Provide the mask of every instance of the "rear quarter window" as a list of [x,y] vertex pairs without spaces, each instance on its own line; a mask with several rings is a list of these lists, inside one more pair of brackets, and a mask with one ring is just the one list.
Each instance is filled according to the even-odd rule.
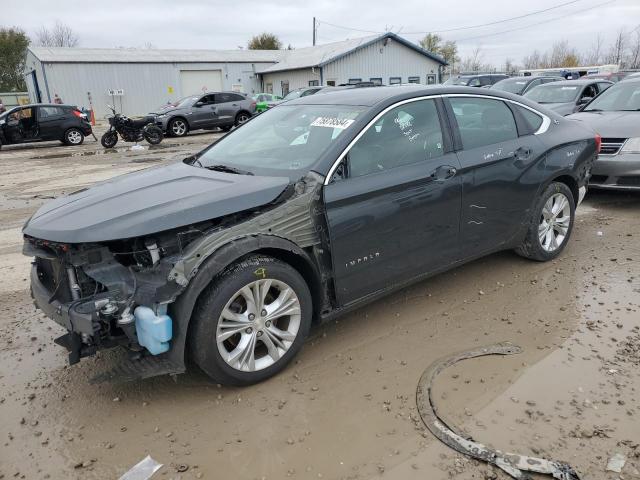
[[521,116],[524,121],[525,125],[525,131],[521,132],[521,135],[527,135],[535,133],[541,126],[543,122],[543,118],[538,114],[526,108],[522,107],[518,105],[514,105],[515,108]]

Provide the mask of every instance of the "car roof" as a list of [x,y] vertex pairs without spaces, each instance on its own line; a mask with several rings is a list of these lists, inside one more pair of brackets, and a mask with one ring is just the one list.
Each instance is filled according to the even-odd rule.
[[14,107],[12,107],[12,109],[17,108],[38,107],[61,107],[72,108],[76,108],[78,107],[72,105],[66,104],[44,103],[39,103],[37,104],[33,104],[17,105]]
[[431,86],[415,84],[416,85],[386,86],[357,88],[325,92],[321,95],[312,95],[299,98],[289,101],[287,105],[313,104],[318,105],[334,105],[373,106],[381,102],[388,101],[393,102],[416,97],[431,95],[458,94],[471,94],[475,96],[480,95],[492,97],[499,97],[522,102],[522,97],[495,90],[470,87],[431,85]]
[[[563,80],[541,85],[535,88],[541,87],[554,86],[571,85],[575,85],[580,86],[593,83],[597,80],[603,80],[601,79],[577,79],[575,80]],[[604,82],[609,83],[614,83],[604,79]],[[601,81],[596,83],[602,83]]]

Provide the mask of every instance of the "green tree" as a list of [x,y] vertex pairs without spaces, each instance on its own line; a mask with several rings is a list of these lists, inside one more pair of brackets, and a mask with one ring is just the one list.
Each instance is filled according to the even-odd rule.
[[0,30],[0,91],[23,91],[27,89],[24,80],[24,68],[26,57],[26,50],[29,44],[29,39],[23,30],[15,27],[8,28],[2,27]]
[[458,48],[455,41],[445,41],[437,34],[428,33],[420,42],[420,46],[426,50],[442,57],[450,66],[460,61],[458,54]]
[[248,44],[248,49],[253,50],[278,50],[282,48],[282,43],[276,35],[271,33],[264,32],[262,34],[252,37]]

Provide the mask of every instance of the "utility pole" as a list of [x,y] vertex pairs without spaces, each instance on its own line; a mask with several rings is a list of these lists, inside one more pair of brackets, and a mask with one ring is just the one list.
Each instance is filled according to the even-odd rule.
[[316,18],[314,15],[313,20],[313,46],[317,45],[316,44]]

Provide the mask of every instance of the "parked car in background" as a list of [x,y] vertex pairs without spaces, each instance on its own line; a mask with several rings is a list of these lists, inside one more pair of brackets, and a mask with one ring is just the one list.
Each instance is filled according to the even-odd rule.
[[540,85],[526,92],[524,97],[541,104],[561,115],[568,115],[575,112],[613,84],[612,82],[605,80],[569,80],[561,81]]
[[509,77],[507,74],[477,74],[475,75],[460,75],[451,77],[443,84],[447,86],[458,86],[481,87],[489,87],[494,84]]
[[269,108],[273,106],[282,99],[282,97],[268,93],[260,93],[253,95],[253,99],[256,103],[256,113],[261,113],[265,111]]
[[244,94],[233,92],[211,92],[203,94],[185,97],[177,101],[160,107],[157,112],[153,112],[148,115],[156,115],[157,124],[167,135],[176,137],[185,136],[190,131],[202,129],[213,129],[217,127],[225,131],[230,130],[233,126],[242,124],[249,120],[256,111],[256,101]]
[[595,80],[593,79],[607,80],[616,83],[626,78],[629,74],[629,72],[614,72],[616,73],[608,72],[603,73],[589,74],[582,77],[582,79]]
[[512,77],[501,80],[489,87],[493,90],[503,91],[519,95],[522,95],[536,86],[552,82],[560,81],[561,77],[523,76],[519,76],[517,77]]
[[219,383],[245,385],[262,381],[283,369],[300,350],[313,322],[325,321],[424,278],[496,251],[511,249],[534,261],[551,261],[561,253],[571,237],[576,208],[585,194],[589,172],[599,147],[599,136],[578,122],[569,121],[520,96],[472,88],[412,86],[344,89],[299,98],[270,109],[200,152],[180,162],[117,177],[43,205],[24,225],[24,254],[35,258],[31,273],[31,290],[37,306],[68,332],[55,342],[68,348],[73,363],[102,349],[123,346],[136,352],[116,375],[148,376],[185,372],[187,357]]
[[321,90],[329,87],[319,86],[314,86],[310,87],[304,87],[292,90],[285,95],[281,100],[273,103],[273,106],[298,98],[316,94]]
[[0,149],[2,145],[58,140],[67,145],[79,145],[83,143],[84,137],[92,133],[92,129],[86,115],[80,111],[77,107],[63,104],[31,104],[12,108],[0,115]]
[[594,187],[611,189],[640,190],[640,78],[636,77],[617,83],[588,104],[578,113],[572,115],[566,118],[578,121],[588,126],[601,135],[602,143],[600,154],[592,169],[590,185]]
[[632,72],[634,73],[629,73],[623,80],[635,79],[640,78],[640,72]]

